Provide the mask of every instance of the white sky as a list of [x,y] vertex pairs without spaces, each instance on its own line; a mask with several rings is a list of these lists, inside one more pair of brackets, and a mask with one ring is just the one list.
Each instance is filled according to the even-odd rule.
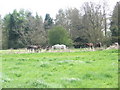
[[[49,13],[51,17],[53,17],[54,18],[59,9],[62,8],[64,9],[70,7],[75,7],[79,9],[84,2],[90,2],[90,1],[99,3],[103,1],[101,0],[1,0],[0,3],[0,13],[2,16],[3,17],[5,16],[3,15],[10,13],[8,12],[12,12],[15,9],[19,10],[19,9],[23,8],[23,9],[32,11],[33,14],[37,13],[36,12],[44,18],[46,13]],[[106,0],[108,4],[109,9],[111,12],[113,8],[119,0]]]

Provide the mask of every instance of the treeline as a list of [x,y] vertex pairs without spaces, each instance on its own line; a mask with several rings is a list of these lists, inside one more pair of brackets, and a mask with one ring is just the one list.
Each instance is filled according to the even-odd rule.
[[[118,42],[118,38],[120,29],[118,27],[119,25],[118,16],[120,12],[118,12],[119,10],[120,3],[117,3],[113,11],[112,15],[108,18],[107,10],[105,5],[96,4],[91,2],[88,2],[84,3],[80,10],[76,8],[70,8],[63,10],[64,9],[59,9],[58,13],[56,14],[56,18],[54,19],[49,15],[51,14],[46,14],[44,21],[43,18],[36,13],[36,15],[32,15],[32,12],[27,10],[22,9],[18,11],[16,10],[13,11],[13,12],[6,15],[2,19],[0,16],[0,23],[1,37],[1,41],[0,39],[2,49],[17,48],[23,48],[27,46],[28,45],[42,45],[44,46],[57,44],[65,44],[69,46],[76,45],[81,45],[84,43],[92,42],[93,43],[101,42],[105,45],[109,45],[115,42]],[[108,19],[111,22],[109,23],[108,24]]]

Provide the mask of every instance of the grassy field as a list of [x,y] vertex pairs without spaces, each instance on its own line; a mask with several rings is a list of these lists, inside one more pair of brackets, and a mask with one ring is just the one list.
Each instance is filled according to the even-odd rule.
[[0,51],[0,54],[2,54],[2,80],[1,80],[3,89],[4,88],[118,88],[118,52],[117,50],[113,50],[93,51],[84,51],[78,50],[74,52],[52,52],[32,53],[18,53],[20,54],[9,53],[8,54],[6,50],[4,51]]

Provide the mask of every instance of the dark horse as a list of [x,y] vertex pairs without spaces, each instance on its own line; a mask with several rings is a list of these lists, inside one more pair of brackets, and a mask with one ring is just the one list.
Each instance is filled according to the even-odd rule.
[[29,45],[28,47],[27,45],[27,50],[31,52],[34,51],[32,52],[37,52],[41,51],[41,47],[38,45]]
[[102,42],[100,42],[96,43],[92,44],[94,43],[86,43],[87,47],[90,47],[92,50],[95,46],[96,49],[96,47],[100,48],[102,46],[101,43]]
[[101,42],[97,42],[99,43],[95,43],[94,46],[95,47],[101,48],[100,47],[102,46]]

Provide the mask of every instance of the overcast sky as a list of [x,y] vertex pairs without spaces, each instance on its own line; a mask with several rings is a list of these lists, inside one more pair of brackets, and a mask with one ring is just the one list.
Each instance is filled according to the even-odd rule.
[[[63,9],[71,7],[75,7],[79,9],[84,2],[88,2],[92,1],[93,2],[100,3],[103,1],[101,0],[1,0],[0,3],[0,13],[2,16],[2,18],[5,14],[9,14],[8,13],[13,11],[15,9],[20,10],[22,8],[26,10],[28,10],[32,11],[33,14],[37,13],[36,12],[44,18],[46,13],[50,13],[48,14],[52,15],[50,16],[54,18],[56,14],[60,8],[64,8]],[[111,12],[113,8],[119,0],[106,0],[108,4],[109,10],[111,10]]]

